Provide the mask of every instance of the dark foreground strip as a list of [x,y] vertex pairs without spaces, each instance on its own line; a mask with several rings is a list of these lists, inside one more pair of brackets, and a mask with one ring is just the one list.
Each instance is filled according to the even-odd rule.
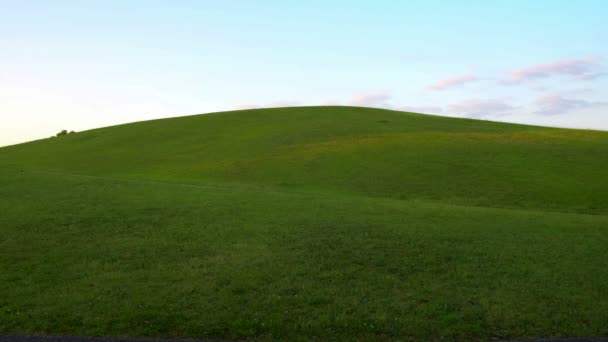
[[65,336],[35,336],[13,335],[0,335],[0,342],[217,342],[222,340],[212,340],[204,339],[206,340],[182,339],[168,339],[122,338],[96,337]]
[[500,341],[503,342],[608,342],[608,338],[601,338],[585,337],[581,337],[579,338],[549,338],[545,339],[525,340],[520,340]]
[[[62,336],[33,336],[11,335],[0,335],[0,342],[203,342],[222,341],[220,340],[205,340],[183,339],[174,339],[170,340],[166,339],[145,339],[123,338],[90,337]],[[566,338],[526,340],[510,340],[510,342],[608,342],[608,338],[593,338]],[[509,341],[501,341],[505,342]]]

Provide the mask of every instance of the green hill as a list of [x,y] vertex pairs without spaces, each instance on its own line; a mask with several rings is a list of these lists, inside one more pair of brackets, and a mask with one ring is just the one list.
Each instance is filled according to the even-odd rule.
[[442,117],[367,108],[339,107],[305,107],[239,111],[150,121],[92,130],[73,135],[5,148],[0,155],[0,163],[29,169],[195,183],[219,183],[331,191],[391,198],[435,200],[457,204],[597,213],[608,212],[608,157],[608,134],[603,132],[557,129]]
[[237,111],[148,121],[98,129],[0,148],[0,297],[0,332],[127,336],[282,339],[468,339],[588,336],[608,336],[608,258],[608,132],[548,128],[354,107],[297,107]]

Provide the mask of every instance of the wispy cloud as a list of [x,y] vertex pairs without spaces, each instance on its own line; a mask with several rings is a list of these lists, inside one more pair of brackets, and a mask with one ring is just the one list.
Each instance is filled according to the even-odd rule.
[[544,92],[548,90],[548,88],[543,86],[534,86],[529,89],[540,92]]
[[470,75],[466,75],[455,77],[440,80],[428,86],[427,89],[434,90],[444,90],[450,88],[458,87],[468,83],[474,82],[480,80],[474,75],[468,74]]
[[354,106],[375,107],[381,107],[385,108],[390,107],[389,103],[391,97],[388,93],[382,92],[377,92],[373,93],[363,93],[355,95],[352,97],[350,104]]
[[424,113],[434,114],[441,113],[443,112],[443,108],[436,106],[402,106],[396,108],[397,110],[409,112]]
[[590,74],[585,74],[576,76],[577,79],[582,80],[594,80],[608,75],[608,73],[604,72],[598,72]]
[[594,79],[602,76],[604,74],[600,70],[600,66],[597,62],[597,58],[591,57],[586,58],[563,60],[539,64],[529,66],[511,71],[509,75],[504,79],[502,83],[518,83],[538,79],[548,78],[554,76],[570,76],[576,79],[583,80]]
[[459,103],[453,104],[448,106],[448,111],[455,113],[462,114],[472,117],[481,117],[502,114],[507,114],[517,108],[507,103],[501,99],[470,99]]
[[539,109],[534,113],[542,115],[554,115],[563,114],[578,109],[583,109],[603,106],[607,106],[608,102],[597,102],[578,99],[567,99],[560,95],[551,95],[538,98],[534,103]]
[[591,93],[593,92],[593,89],[588,87],[577,87],[579,88],[575,88],[567,90],[560,91],[561,94],[564,95],[575,95]]

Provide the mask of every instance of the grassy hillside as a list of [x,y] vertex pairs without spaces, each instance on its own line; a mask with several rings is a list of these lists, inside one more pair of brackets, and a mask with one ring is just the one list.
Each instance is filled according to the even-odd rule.
[[0,164],[27,168],[119,177],[140,178],[193,183],[229,183],[297,189],[325,190],[390,198],[435,200],[457,204],[522,208],[531,208],[590,213],[608,213],[608,177],[604,176],[608,166],[608,133],[602,132],[557,129],[441,117],[366,108],[338,107],[307,107],[240,111],[151,121],[98,129],[67,136],[0,149]]
[[608,176],[608,132],[559,129],[450,118],[366,108],[342,107],[306,107],[240,111],[140,122],[0,148],[0,332],[129,336],[283,339],[469,339],[586,336],[608,336],[608,257]]

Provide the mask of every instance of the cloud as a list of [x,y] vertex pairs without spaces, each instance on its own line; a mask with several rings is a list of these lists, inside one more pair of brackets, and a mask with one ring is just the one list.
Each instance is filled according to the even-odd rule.
[[560,91],[561,94],[564,95],[575,95],[588,93],[592,93],[593,91],[593,89],[588,87],[581,87],[577,88],[572,88],[574,89]]
[[547,89],[549,88],[542,86],[536,86],[534,87],[529,88],[533,90],[535,91],[542,92],[549,90]]
[[373,107],[382,107],[386,108],[391,106],[387,102],[392,98],[389,94],[382,92],[375,93],[366,93],[360,94],[353,96],[352,100],[351,100],[350,104],[354,106]]
[[516,107],[508,104],[500,99],[470,99],[459,103],[448,106],[448,111],[456,113],[465,114],[472,117],[480,117],[494,115],[506,114],[516,109]]
[[598,102],[576,99],[568,99],[558,95],[550,95],[538,98],[534,103],[539,109],[534,113],[542,115],[554,115],[563,114],[578,109],[583,109],[608,105],[606,102]]
[[449,88],[458,87],[463,85],[467,83],[474,82],[478,80],[477,76],[471,75],[465,75],[461,76],[440,80],[428,86],[427,89],[434,90],[444,90]]
[[594,79],[603,75],[603,73],[598,73],[600,66],[596,62],[598,58],[588,57],[590,58],[573,59],[551,62],[529,66],[519,69],[513,70],[503,82],[504,83],[518,83],[538,79],[548,78],[554,76],[570,76],[581,80],[590,79]]
[[442,113],[443,111],[444,110],[440,107],[436,106],[402,106],[395,109],[402,111],[410,112],[423,113]]
[[[567,96],[591,93],[593,92],[593,89],[589,87],[578,87],[576,88],[560,90],[555,91],[555,93],[559,93],[559,94]],[[550,87],[540,86],[533,86],[528,89],[530,89],[539,92],[545,92],[545,93],[552,89],[548,88]]]
[[605,76],[608,75],[608,73],[603,72],[599,72],[597,73],[589,74],[585,74],[576,76],[576,79],[581,80],[594,80]]

